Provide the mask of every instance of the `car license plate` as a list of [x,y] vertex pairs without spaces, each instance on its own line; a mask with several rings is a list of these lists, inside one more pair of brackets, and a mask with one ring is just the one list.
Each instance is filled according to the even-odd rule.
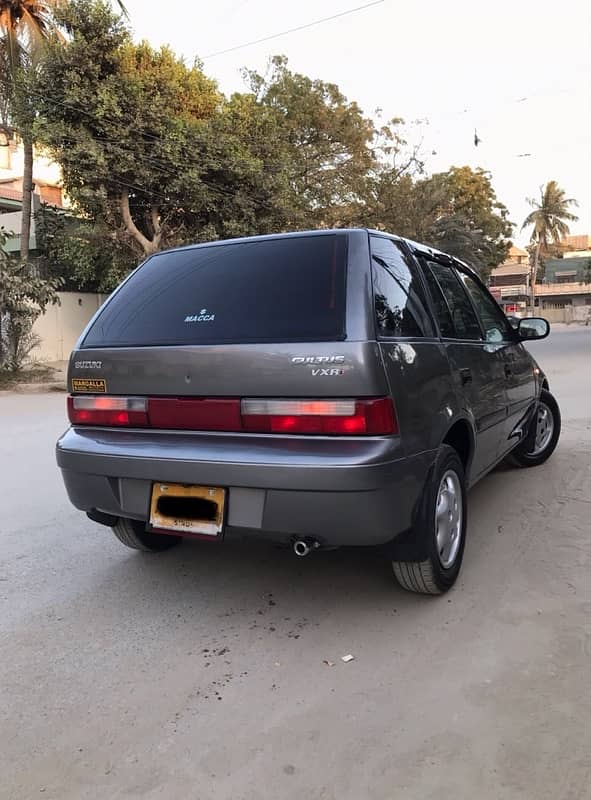
[[223,529],[226,497],[226,490],[222,488],[163,483],[154,483],[152,489],[150,516],[150,528],[176,532],[180,534],[197,535],[215,538],[221,534]]

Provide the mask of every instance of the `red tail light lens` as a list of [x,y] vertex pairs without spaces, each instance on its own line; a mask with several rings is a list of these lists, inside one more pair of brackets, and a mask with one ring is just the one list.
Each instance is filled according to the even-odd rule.
[[363,400],[268,400],[248,399],[242,400],[242,421],[244,430],[262,433],[284,433],[316,435],[385,435],[398,433],[398,428],[392,401],[388,398]]
[[145,427],[149,425],[147,410],[147,399],[139,397],[120,397],[92,396],[68,396],[68,416],[71,423],[77,425]]
[[150,398],[148,402],[150,427],[165,429],[180,429],[214,431],[241,431],[240,401],[235,399],[183,398]]
[[88,396],[68,397],[68,415],[71,423],[75,425],[142,427],[165,430],[218,431],[281,434],[354,436],[398,434],[398,425],[393,404],[390,398],[318,400],[252,399],[169,398]]

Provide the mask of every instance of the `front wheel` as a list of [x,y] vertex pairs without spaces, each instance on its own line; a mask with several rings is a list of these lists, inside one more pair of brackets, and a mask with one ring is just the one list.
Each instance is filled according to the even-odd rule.
[[561,429],[561,417],[559,407],[553,395],[548,390],[542,389],[535,416],[531,424],[536,427],[509,456],[509,460],[515,465],[523,467],[536,466],[545,462],[553,453],[558,443]]
[[408,591],[432,595],[442,594],[453,586],[460,571],[464,551],[466,527],[466,489],[463,465],[456,450],[447,445],[441,445],[430,479],[425,488],[422,507],[415,529],[415,535],[421,539],[428,557],[422,561],[408,562],[392,561],[394,574],[399,584]]

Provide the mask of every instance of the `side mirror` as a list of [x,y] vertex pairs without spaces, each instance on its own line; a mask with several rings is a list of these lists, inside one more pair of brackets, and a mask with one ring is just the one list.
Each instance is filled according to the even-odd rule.
[[519,336],[521,340],[537,340],[545,338],[549,335],[550,329],[550,325],[548,321],[542,318],[526,318],[520,320],[517,330]]

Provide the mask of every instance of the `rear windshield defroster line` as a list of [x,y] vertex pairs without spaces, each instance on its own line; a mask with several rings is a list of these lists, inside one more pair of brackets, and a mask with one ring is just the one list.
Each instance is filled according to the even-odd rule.
[[346,234],[331,233],[311,236],[274,238],[189,248],[155,255],[136,271],[105,307],[89,330],[83,342],[84,348],[209,344],[315,341],[334,341],[345,339]]

